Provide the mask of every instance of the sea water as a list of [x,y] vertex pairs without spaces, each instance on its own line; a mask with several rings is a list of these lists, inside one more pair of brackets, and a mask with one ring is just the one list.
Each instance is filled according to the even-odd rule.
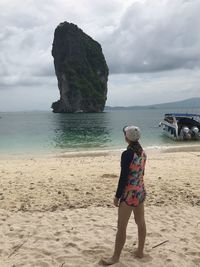
[[[122,130],[124,126],[133,124],[140,127],[142,133],[141,142],[144,147],[160,148],[168,146],[173,146],[180,145],[180,142],[176,142],[164,136],[158,123],[163,119],[165,113],[171,112],[170,110],[156,109],[145,109],[143,110],[126,110],[108,111],[101,113],[87,113],[65,114],[52,113],[51,111],[39,112],[40,111],[30,112],[0,112],[0,153],[5,154],[48,153],[57,152],[79,151],[88,150],[109,150],[122,149],[126,147]],[[200,114],[200,110],[197,109],[192,111]]]

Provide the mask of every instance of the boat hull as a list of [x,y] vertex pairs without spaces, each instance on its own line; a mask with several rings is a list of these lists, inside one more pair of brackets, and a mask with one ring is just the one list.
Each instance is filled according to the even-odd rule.
[[200,119],[200,115],[194,114],[177,114],[171,113],[173,114],[165,114],[165,117],[163,121],[159,125],[162,129],[163,134],[172,139],[178,141],[199,141],[200,139],[200,120],[198,122],[198,118]]

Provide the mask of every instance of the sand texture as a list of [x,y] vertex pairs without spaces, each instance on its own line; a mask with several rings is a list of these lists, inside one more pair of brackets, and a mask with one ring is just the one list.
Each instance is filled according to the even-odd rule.
[[[0,250],[0,266],[13,267],[28,266],[41,267],[51,266],[60,267],[85,267],[100,266],[99,261],[102,256],[108,256],[112,254],[117,226],[117,210],[112,203],[118,181],[120,166],[120,152],[87,152],[83,153],[70,153],[47,156],[29,156],[21,158],[0,158],[0,165]],[[145,250],[145,256],[142,260],[134,258],[133,251],[137,244],[137,229],[132,215],[129,223],[127,233],[127,241],[121,256],[120,262],[114,265],[119,267],[150,266],[154,267],[169,266],[178,266],[185,267],[200,266],[200,151],[171,152],[164,153],[148,153],[148,158],[145,176],[145,183],[148,194],[145,205],[146,211],[147,236]]]

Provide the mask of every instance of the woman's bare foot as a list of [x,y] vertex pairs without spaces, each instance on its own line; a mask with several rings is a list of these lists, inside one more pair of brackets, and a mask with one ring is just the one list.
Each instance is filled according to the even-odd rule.
[[118,260],[120,259],[115,259],[112,257],[110,258],[102,258],[100,262],[102,264],[106,266],[112,265],[120,261]]
[[143,258],[144,255],[143,252],[141,252],[137,250],[135,250],[133,254],[134,254],[134,256],[139,258]]

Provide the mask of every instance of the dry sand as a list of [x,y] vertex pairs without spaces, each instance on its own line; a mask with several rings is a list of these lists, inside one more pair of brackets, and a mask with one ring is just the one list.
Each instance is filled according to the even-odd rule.
[[[60,267],[74,266],[79,267],[101,266],[98,262],[102,256],[108,256],[112,254],[116,231],[117,209],[111,204],[116,190],[120,168],[120,152],[86,152],[84,153],[71,153],[47,156],[27,156],[23,158],[0,158],[0,165],[0,248],[0,266],[13,267],[28,266],[41,267],[51,266]],[[165,266],[169,267],[173,266],[184,267],[200,266],[200,152],[197,148],[182,152],[149,153],[145,176],[145,181],[148,194],[146,205],[147,236],[144,259],[134,259],[132,252],[137,242],[137,234],[133,216],[130,220],[127,232],[127,241],[121,257],[120,263],[112,265],[118,267],[150,266],[158,267]],[[161,246],[153,247],[165,241]]]

